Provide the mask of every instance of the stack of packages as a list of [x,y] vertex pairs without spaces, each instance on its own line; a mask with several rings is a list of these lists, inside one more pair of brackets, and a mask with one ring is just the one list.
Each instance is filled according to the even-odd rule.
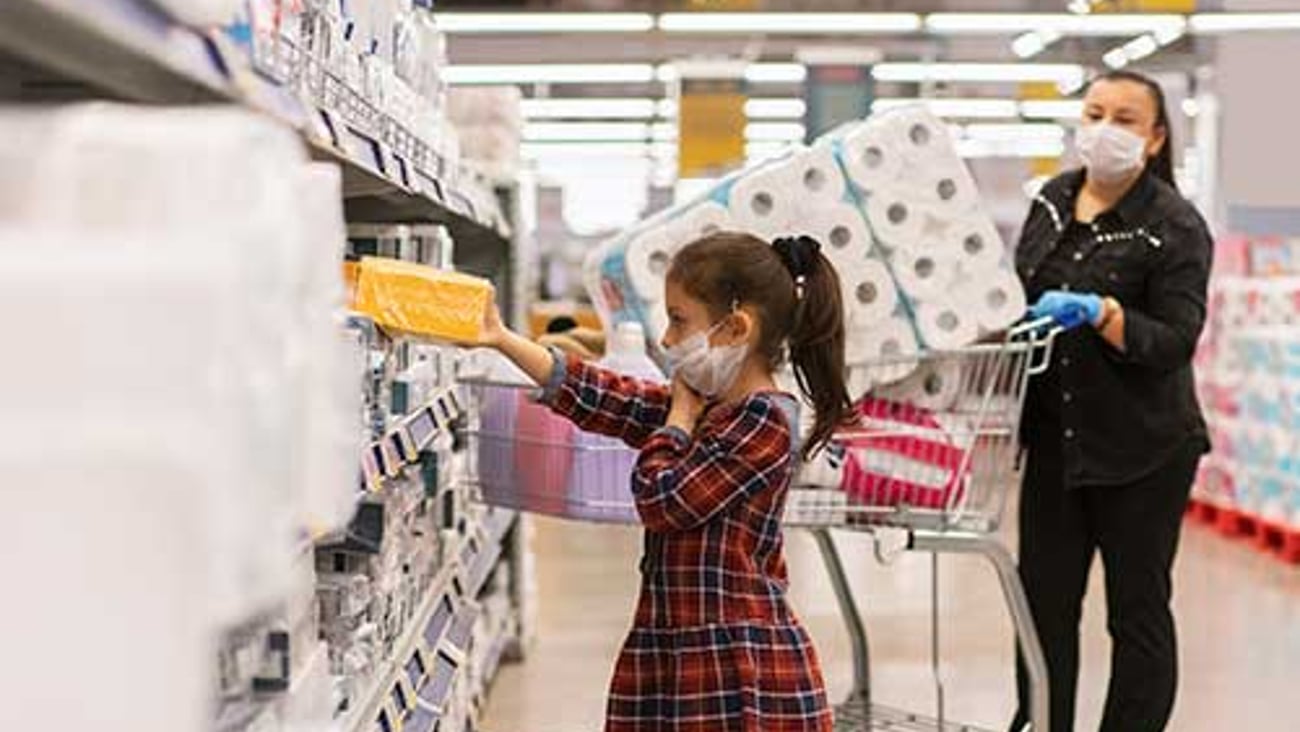
[[[1,640],[8,665],[23,671],[4,680],[18,704],[7,707],[5,728],[35,728],[57,708],[63,725],[111,730],[196,729],[212,724],[212,659],[224,632],[270,616],[259,651],[275,653],[274,632],[307,639],[309,647],[291,655],[304,667],[287,669],[286,696],[270,702],[255,693],[253,681],[264,676],[267,659],[241,655],[222,676],[220,719],[275,717],[305,725],[328,722],[328,707],[291,700],[317,697],[328,686],[313,633],[311,565],[303,562],[306,534],[344,525],[355,507],[355,461],[361,437],[353,359],[335,324],[343,299],[338,274],[343,249],[340,179],[337,169],[311,165],[294,133],[254,115],[225,110],[157,111],[94,105],[0,115],[0,244],[6,263],[0,274],[0,297],[18,353],[0,364],[0,464],[5,468],[7,507],[18,531],[7,540],[13,555],[41,559],[9,563],[14,584],[42,590],[16,606]],[[47,679],[65,673],[70,658],[93,683],[80,692],[81,703],[70,708]]]
[[[446,117],[448,86],[441,74],[448,65],[446,38],[436,23],[430,0],[363,0],[356,2],[285,0],[249,0],[227,27],[229,36],[242,46],[260,69],[281,80],[296,79],[308,102],[347,116],[349,122],[377,132],[365,106],[391,118],[403,129],[417,137],[456,167],[460,158],[459,142]],[[349,92],[345,95],[333,81],[327,83],[326,76],[341,83]]]
[[520,164],[520,146],[523,122],[521,107],[521,93],[517,86],[499,87],[462,87],[452,90],[448,98],[448,116],[455,128],[460,141],[462,158],[491,177],[502,180],[516,179]]
[[1214,451],[1203,460],[1194,496],[1203,503],[1242,514],[1292,533],[1300,533],[1300,465],[1297,436],[1300,432],[1300,277],[1239,277],[1218,278],[1211,287],[1209,319],[1197,356],[1198,390],[1210,429]]
[[[583,277],[605,322],[641,321],[653,345],[668,326],[663,302],[664,276],[676,250],[709,233],[723,229],[750,233],[764,239],[805,234],[816,238],[840,275],[848,336],[849,386],[864,419],[880,429],[920,433],[920,437],[888,444],[844,438],[848,453],[809,467],[804,480],[831,488],[843,488],[862,503],[946,507],[961,497],[965,448],[951,432],[970,432],[971,405],[959,404],[964,379],[958,360],[920,359],[920,354],[958,349],[1011,326],[1025,314],[1025,295],[970,175],[952,145],[945,127],[921,106],[896,109],[838,129],[812,144],[731,176],[697,200],[668,210],[598,247],[585,262]],[[922,479],[897,479],[899,461],[913,463]],[[946,413],[961,417],[959,426],[944,425]],[[916,409],[899,412],[896,403]]]

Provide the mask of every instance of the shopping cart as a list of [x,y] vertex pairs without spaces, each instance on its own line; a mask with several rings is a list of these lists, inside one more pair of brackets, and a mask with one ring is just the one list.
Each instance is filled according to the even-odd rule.
[[[996,572],[1031,682],[1030,731],[1049,730],[1046,664],[1014,561],[996,537],[1011,488],[1018,483],[1019,423],[1029,379],[1047,369],[1057,330],[1044,320],[1011,329],[1002,340],[958,349],[851,364],[856,383],[880,383],[859,404],[859,425],[838,433],[833,444],[805,467],[788,496],[785,524],[811,531],[821,552],[852,646],[854,684],[848,699],[836,709],[836,730],[924,730],[975,732],[977,728],[948,721],[939,654],[938,597],[938,553],[972,554],[985,558]],[[561,422],[547,422],[520,387],[467,377],[480,409],[469,436],[476,444],[469,474],[483,501],[490,504],[566,518],[615,523],[639,522],[627,482],[636,454],[614,440],[569,433]],[[935,716],[919,715],[873,704],[870,691],[870,660],[867,634],[831,530],[861,531],[873,537],[877,559],[888,561],[901,550],[932,554],[931,659],[936,692]]]

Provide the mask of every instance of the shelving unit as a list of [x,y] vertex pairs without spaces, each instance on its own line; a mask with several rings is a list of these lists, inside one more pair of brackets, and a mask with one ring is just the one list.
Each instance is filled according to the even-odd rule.
[[453,166],[342,81],[307,60],[286,43],[267,59],[256,61],[217,31],[202,31],[178,25],[144,0],[7,0],[0,7],[0,63],[19,78],[17,97],[36,101],[107,97],[152,104],[236,103],[260,111],[299,131],[316,158],[341,164],[344,174],[345,209],[350,220],[444,223],[461,244],[506,241],[512,234],[495,189],[485,177],[464,165]]
[[[315,601],[340,577],[370,582],[354,606],[366,623],[383,629],[366,642],[366,670],[335,666],[335,638],[317,626],[308,666],[324,676],[302,676],[284,647],[261,650],[258,634],[277,621],[276,613],[249,620],[250,654],[275,662],[275,682],[288,692],[239,699],[221,723],[233,730],[267,723],[281,706],[342,714],[335,720],[343,730],[424,732],[471,726],[499,657],[518,624],[514,594],[485,597],[485,585],[517,546],[502,547],[517,521],[514,513],[475,508],[455,473],[464,469],[465,455],[453,452],[453,434],[464,410],[451,379],[440,370],[423,402],[403,416],[386,399],[372,399],[377,420],[359,458],[365,489],[358,482],[358,512],[348,527],[308,535],[316,550]],[[270,42],[237,43],[223,30],[182,26],[148,0],[6,0],[0,3],[0,101],[31,104],[102,100],[165,106],[232,105],[255,112],[295,132],[313,160],[336,164],[341,172],[343,215],[348,223],[443,225],[454,244],[456,267],[497,280],[507,304],[513,299],[518,189],[488,178],[444,153],[437,130],[412,130],[306,50],[278,35]],[[321,697],[320,680],[347,688],[332,700]],[[471,648],[489,626],[485,605],[494,607],[487,643]],[[391,534],[413,543],[384,544]],[[349,649],[356,641],[345,635],[338,648]],[[436,266],[452,266],[450,256]]]

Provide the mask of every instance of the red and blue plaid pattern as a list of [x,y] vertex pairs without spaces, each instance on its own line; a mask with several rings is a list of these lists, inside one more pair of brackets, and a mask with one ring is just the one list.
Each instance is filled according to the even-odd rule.
[[758,393],[738,404],[710,406],[692,436],[664,426],[672,397],[665,386],[629,379],[569,358],[562,381],[547,391],[552,408],[586,430],[617,437],[641,451],[630,489],[646,529],[641,592],[633,627],[615,666],[607,710],[606,732],[830,732],[833,723],[819,663],[810,639],[786,603],[788,576],[783,554],[782,513],[795,465],[790,424],[778,402],[789,395]]

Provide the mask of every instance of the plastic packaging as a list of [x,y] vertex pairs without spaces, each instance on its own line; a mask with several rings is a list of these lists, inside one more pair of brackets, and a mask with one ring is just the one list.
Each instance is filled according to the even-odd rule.
[[371,257],[361,259],[355,307],[357,311],[370,317],[376,324],[412,335],[458,342],[474,342],[478,340],[487,309],[492,302],[492,288],[488,280],[407,262]]

